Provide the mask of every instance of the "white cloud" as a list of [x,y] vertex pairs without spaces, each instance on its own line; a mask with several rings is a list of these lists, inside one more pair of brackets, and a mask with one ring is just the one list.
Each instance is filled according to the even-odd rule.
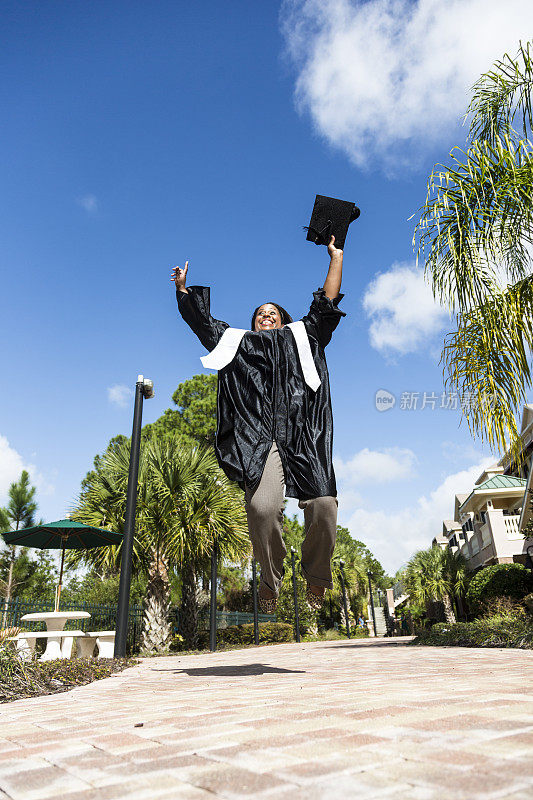
[[387,271],[380,274],[368,285],[363,298],[363,307],[371,321],[369,332],[371,346],[382,352],[404,354],[415,351],[421,347],[428,348],[428,338],[443,330],[444,325],[450,315],[435,301],[431,290],[424,278],[423,271],[410,264],[396,263]]
[[0,435],[0,506],[4,506],[7,502],[8,498],[8,491],[11,483],[18,481],[23,470],[28,471],[32,484],[36,486],[39,494],[44,494],[48,495],[53,494],[54,488],[36,468],[34,464],[28,463],[23,458],[10,444],[8,440],[5,436]]
[[343,485],[350,484],[356,485],[365,482],[383,483],[406,479],[413,475],[413,469],[417,460],[413,451],[407,448],[391,447],[380,451],[364,448],[353,456],[350,460],[346,461],[336,457],[334,461],[335,472],[338,479]]
[[346,153],[352,162],[361,167],[369,167],[375,156],[388,166],[416,164],[429,146],[446,141],[468,106],[470,86],[506,52],[515,55],[520,39],[527,39],[533,25],[533,4],[528,0],[370,0],[362,3],[351,0],[285,0],[281,14],[281,22],[289,56],[297,68],[296,99],[299,110],[309,112],[315,128],[329,143]]
[[[463,464],[467,461],[475,462],[481,458],[481,455],[479,451],[473,444],[459,443],[452,441],[441,441],[441,449],[443,458],[449,462],[456,465]],[[494,461],[497,460],[495,456]]]
[[95,214],[98,210],[98,202],[97,197],[93,194],[88,194],[78,198],[77,203],[89,214]]
[[435,490],[426,495],[420,496],[415,502],[396,511],[357,509],[351,513],[349,508],[344,515],[341,502],[339,502],[339,524],[345,525],[355,537],[363,541],[380,561],[388,572],[392,574],[403,565],[416,550],[429,547],[435,535],[442,531],[442,521],[453,517],[455,494],[469,492],[484,468],[493,462],[494,458],[485,458],[468,468],[447,476]]
[[108,400],[112,403],[122,408],[127,407],[133,395],[132,389],[126,385],[116,384],[107,388]]

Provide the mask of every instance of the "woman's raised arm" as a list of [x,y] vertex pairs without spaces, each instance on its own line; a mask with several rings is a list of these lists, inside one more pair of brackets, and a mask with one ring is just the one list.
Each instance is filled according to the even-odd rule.
[[176,291],[182,291],[180,292],[189,293],[185,286],[188,267],[189,262],[187,260],[183,269],[177,266],[172,269],[171,277],[171,281],[175,282]]
[[175,266],[172,271],[171,280],[175,283],[176,291],[176,297],[180,314],[208,351],[212,350],[218,343],[224,332],[229,326],[226,322],[213,318],[210,311],[210,292],[208,287],[196,286],[185,287],[189,261],[187,261],[183,269]]
[[328,252],[330,256],[330,263],[327,276],[323,287],[326,295],[332,300],[336,298],[340,291],[342,279],[343,251],[334,247],[335,237],[332,235],[328,247]]

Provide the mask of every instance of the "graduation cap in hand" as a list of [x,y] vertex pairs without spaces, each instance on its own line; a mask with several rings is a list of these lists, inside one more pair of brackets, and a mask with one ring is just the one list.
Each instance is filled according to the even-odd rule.
[[360,210],[354,203],[324,196],[316,195],[314,206],[309,226],[304,228],[307,232],[307,240],[319,245],[328,245],[332,235],[335,235],[335,247],[343,250],[350,223],[358,218],[360,214]]

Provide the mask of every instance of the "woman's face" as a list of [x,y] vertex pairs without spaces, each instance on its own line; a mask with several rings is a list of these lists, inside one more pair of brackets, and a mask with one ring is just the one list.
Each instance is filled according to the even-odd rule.
[[282,327],[282,322],[280,313],[275,305],[268,303],[261,306],[258,311],[255,320],[255,331],[269,330]]

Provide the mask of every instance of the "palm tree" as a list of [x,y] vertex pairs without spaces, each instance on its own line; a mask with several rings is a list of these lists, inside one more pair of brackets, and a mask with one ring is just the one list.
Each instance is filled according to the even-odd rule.
[[410,595],[415,601],[425,604],[428,618],[438,615],[438,608],[435,604],[442,603],[445,621],[453,624],[456,620],[453,608],[453,598],[464,594],[467,578],[465,558],[458,553],[453,553],[447,548],[443,550],[439,547],[432,547],[426,550],[418,551],[408,562],[405,572],[404,583]]
[[[198,606],[197,574],[206,569],[216,538],[221,556],[239,560],[249,555],[246,520],[241,494],[219,468],[212,451],[186,443],[178,438],[159,434],[148,441],[141,454],[139,470],[137,516],[133,555],[133,569],[147,575],[148,581],[144,606],[142,648],[148,650],[160,650],[165,648],[172,633],[168,617],[170,606],[170,572],[178,568],[181,572],[182,585],[181,624],[185,639],[189,646],[195,646],[197,636]],[[79,521],[123,531],[130,443],[124,442],[105,454],[82,491],[74,516]],[[84,551],[74,551],[70,562],[90,564],[103,572],[117,569],[120,563],[120,546]]]
[[[180,444],[176,438],[165,437],[151,442],[148,454],[153,491],[158,503],[151,507],[154,514],[154,527],[160,526],[165,536],[165,551],[171,562],[180,566],[182,582],[181,627],[186,641],[192,646],[196,643],[198,619],[198,595],[197,576],[207,572],[215,540],[220,556],[232,560],[240,560],[249,557],[251,547],[247,532],[247,522],[241,492],[231,483],[220,469],[210,448]],[[146,528],[150,529],[150,519]]]
[[358,605],[358,601],[366,596],[367,586],[367,576],[364,562],[345,548],[336,546],[332,559],[333,588],[330,593],[330,597],[333,603],[340,608],[341,626],[346,627],[350,620],[346,620],[343,601],[342,588],[340,577],[340,560],[344,562],[343,571],[347,597],[348,615],[351,616],[350,612],[353,607]]
[[510,444],[514,458],[520,454],[516,415],[532,382],[530,354],[533,343],[533,278],[531,274],[531,250],[533,230],[533,144],[531,140],[532,122],[533,59],[530,42],[521,46],[515,59],[507,54],[475,83],[468,111],[470,126],[466,150],[455,148],[451,151],[452,166],[436,165],[428,181],[428,195],[415,230],[419,259],[425,261],[425,270],[437,299],[455,314],[457,329],[446,336],[442,357],[447,386],[464,398],[463,411],[472,434],[486,439],[493,450],[505,450]]

